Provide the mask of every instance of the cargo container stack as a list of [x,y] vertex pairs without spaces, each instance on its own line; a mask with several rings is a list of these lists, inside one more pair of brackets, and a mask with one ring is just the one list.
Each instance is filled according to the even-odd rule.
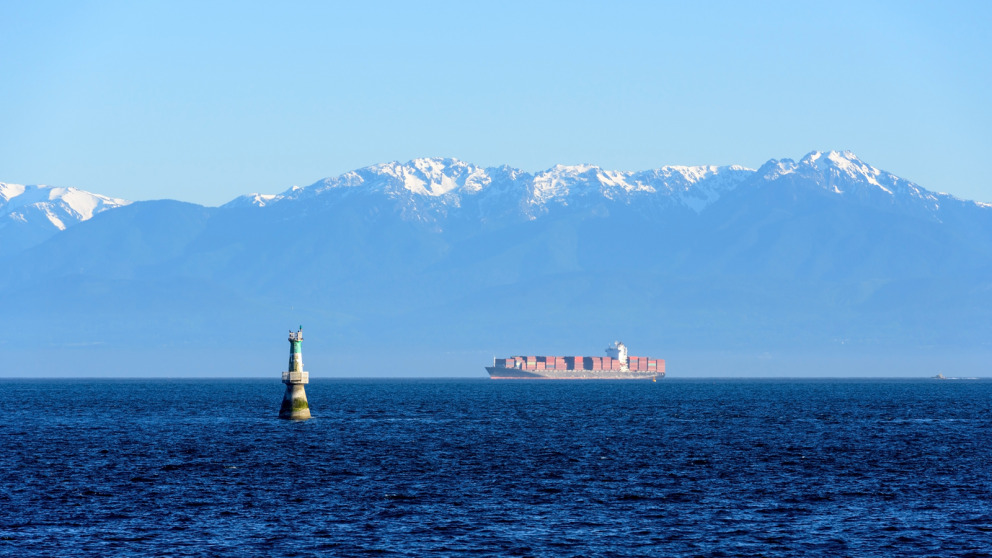
[[513,356],[505,358],[494,358],[492,367],[486,368],[492,378],[570,379],[650,379],[665,376],[665,365],[663,359],[654,359],[647,357],[629,356],[625,345],[618,341],[606,350],[607,356],[561,356],[543,355]]

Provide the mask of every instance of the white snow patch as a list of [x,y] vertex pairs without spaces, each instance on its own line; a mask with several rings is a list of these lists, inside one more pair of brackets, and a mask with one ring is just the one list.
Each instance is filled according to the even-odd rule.
[[95,210],[101,205],[103,200],[91,194],[73,188],[69,188],[61,195],[61,199],[66,202],[71,209],[76,213],[80,220],[87,220],[92,218]]
[[777,161],[774,167],[769,174],[769,178],[774,178],[795,173],[798,165],[794,162],[790,160],[784,160],[780,161]]
[[50,210],[46,209],[45,211],[45,215],[50,222],[57,228],[60,230],[65,230],[66,228],[65,224],[58,217],[53,214]]
[[403,187],[411,192],[420,194],[429,195],[429,191],[427,187],[427,182],[414,175],[405,175],[403,178]]
[[25,185],[4,183],[0,183],[0,197],[8,201],[23,194],[26,188]]
[[269,204],[282,198],[282,196],[277,194],[270,194],[252,193],[245,196],[245,198],[249,200],[249,204],[259,207],[264,207]]
[[[836,167],[844,170],[848,170],[854,166],[851,160],[846,156],[849,152],[840,153],[836,151],[832,151],[827,154],[827,159]],[[811,158],[811,162],[817,160],[821,155],[818,151],[815,156]]]

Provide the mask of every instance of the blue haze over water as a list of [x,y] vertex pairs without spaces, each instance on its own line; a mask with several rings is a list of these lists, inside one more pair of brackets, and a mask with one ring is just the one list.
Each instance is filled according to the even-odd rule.
[[283,386],[274,380],[1,380],[0,397],[0,554],[24,556],[263,556],[479,554],[543,556],[636,555],[797,555],[990,556],[992,545],[992,381],[881,380],[665,380],[657,382],[524,382],[477,380],[316,380],[307,387],[314,419],[300,423],[276,420]]

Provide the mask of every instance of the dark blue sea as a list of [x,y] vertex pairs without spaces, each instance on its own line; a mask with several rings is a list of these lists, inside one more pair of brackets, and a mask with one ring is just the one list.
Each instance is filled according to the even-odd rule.
[[528,382],[472,380],[314,380],[307,388],[314,419],[302,423],[277,420],[284,385],[274,380],[0,380],[0,556],[363,556],[483,555],[528,556],[992,556],[992,381],[884,380],[666,380],[656,382]]

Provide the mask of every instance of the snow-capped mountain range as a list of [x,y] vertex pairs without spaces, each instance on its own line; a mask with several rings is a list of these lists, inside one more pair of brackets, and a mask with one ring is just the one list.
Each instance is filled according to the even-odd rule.
[[[649,217],[682,213],[698,215],[730,193],[774,187],[817,193],[858,206],[901,212],[921,218],[940,221],[942,209],[967,207],[988,210],[991,204],[961,200],[947,194],[933,192],[893,174],[871,166],[849,151],[812,151],[799,160],[771,159],[757,170],[738,166],[668,166],[646,171],[614,171],[591,165],[559,165],[534,174],[507,166],[485,168],[451,158],[425,158],[373,165],[275,194],[255,193],[241,196],[220,207],[219,211],[250,208],[258,210],[317,208],[344,204],[358,210],[392,213],[398,221],[423,224],[438,232],[456,221],[481,225],[535,220],[551,213],[607,211],[610,207],[631,209]],[[131,202],[71,188],[0,183],[0,257],[16,254],[102,212],[126,206]]]
[[[865,163],[849,151],[810,152],[797,162],[791,159],[771,160],[757,170],[739,166],[665,166],[658,169],[634,172],[609,170],[593,165],[559,165],[534,174],[507,166],[485,168],[451,158],[419,158],[405,163],[393,162],[374,165],[275,194],[254,193],[237,197],[222,208],[270,207],[287,202],[328,201],[359,195],[394,205],[404,220],[435,224],[454,214],[481,221],[519,217],[532,220],[559,208],[581,208],[603,202],[657,209],[683,208],[699,214],[723,196],[750,182],[802,185],[863,204],[903,208],[914,213],[935,215],[943,204],[967,204],[989,208],[990,204],[964,201],[947,194],[933,192]],[[130,201],[70,188],[0,183],[0,254],[23,249],[102,212],[128,205]],[[17,235],[8,230],[15,226],[23,229]]]
[[935,212],[944,202],[957,203],[962,202],[951,195],[933,192],[865,163],[849,151],[813,151],[797,162],[791,159],[771,160],[759,169],[751,169],[737,165],[723,166],[667,166],[652,170],[635,172],[607,170],[593,165],[561,165],[533,174],[506,166],[485,168],[451,158],[422,158],[403,163],[396,162],[374,165],[322,180],[305,187],[294,187],[279,194],[249,194],[228,202],[227,207],[270,206],[289,200],[298,201],[337,195],[380,195],[401,204],[404,218],[432,223],[458,209],[475,208],[480,218],[505,217],[510,210],[533,220],[557,207],[575,206],[605,200],[629,205],[678,206],[699,213],[729,192],[750,181],[804,183],[835,195],[855,198],[861,203],[886,205],[913,204]]

